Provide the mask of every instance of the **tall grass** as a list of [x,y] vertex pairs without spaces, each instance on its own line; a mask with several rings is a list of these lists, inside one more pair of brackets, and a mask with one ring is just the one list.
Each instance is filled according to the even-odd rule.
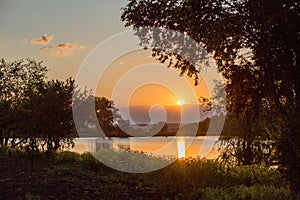
[[[226,166],[219,162],[210,160],[191,158],[177,160],[166,167],[159,170],[147,173],[135,174],[122,172],[112,169],[101,163],[93,156],[100,156],[109,157],[113,160],[118,156],[124,156],[124,152],[120,152],[116,154],[109,151],[101,151],[93,155],[89,153],[79,154],[72,152],[64,151],[66,152],[57,153],[48,158],[43,155],[34,155],[38,163],[45,162],[44,168],[48,169],[52,181],[58,180],[58,183],[63,177],[56,176],[56,174],[71,174],[75,186],[81,182],[80,177],[84,177],[92,183],[97,182],[104,182],[108,184],[97,187],[93,186],[91,191],[94,190],[104,195],[113,196],[123,195],[124,191],[128,195],[137,199],[168,199],[238,199],[242,200],[253,199],[268,199],[272,200],[283,199],[293,199],[286,180],[277,169],[271,169],[267,167],[255,165],[249,166]],[[21,151],[8,148],[0,148],[0,157],[2,162],[8,159],[21,159],[26,160],[32,157],[28,154]],[[152,160],[159,161],[164,158],[157,158],[137,151],[135,154],[126,155],[129,160],[132,164],[137,164],[141,162],[140,159],[146,159],[151,166]],[[39,191],[44,191],[38,188],[34,190],[36,195],[43,196]]]

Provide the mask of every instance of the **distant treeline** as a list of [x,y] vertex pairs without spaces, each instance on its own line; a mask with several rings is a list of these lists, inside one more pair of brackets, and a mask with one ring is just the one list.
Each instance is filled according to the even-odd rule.
[[[208,134],[208,129],[211,122],[211,118],[206,118],[206,119],[197,123],[197,122],[183,124],[177,123],[171,123],[159,122],[155,124],[130,124],[128,121],[124,120],[126,123],[123,122],[122,127],[126,124],[125,130],[121,129],[118,124],[115,124],[111,130],[112,131],[106,131],[105,134],[106,137],[131,137],[135,136],[139,137],[162,136],[205,136],[209,135],[212,136],[216,136],[220,135],[220,131],[219,131],[214,127],[210,126],[210,131]],[[85,134],[80,135],[80,137],[96,137],[100,136],[99,131],[95,127],[91,127]],[[218,118],[222,116],[214,116],[214,118]]]
[[[151,135],[151,134],[155,136],[206,136],[210,123],[211,119],[210,118],[206,118],[206,119],[197,123],[197,122],[183,124],[177,123],[166,123],[162,122],[155,124],[154,123],[148,131],[143,131],[143,135]],[[162,127],[158,132],[157,130],[158,128],[162,126]],[[155,133],[157,134],[152,134]],[[217,134],[216,132],[215,135]]]

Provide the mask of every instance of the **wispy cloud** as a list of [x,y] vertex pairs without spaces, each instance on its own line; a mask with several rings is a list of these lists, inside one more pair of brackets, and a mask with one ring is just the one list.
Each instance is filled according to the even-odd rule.
[[79,45],[78,44],[68,43],[62,43],[57,45],[56,45],[54,49],[53,47],[51,51],[50,52],[50,56],[52,56],[62,58],[72,56],[74,54],[74,50],[76,50],[77,49]]
[[74,51],[77,50],[84,50],[88,47],[86,46],[68,42],[56,44],[49,45],[49,43],[51,43],[54,38],[54,35],[46,36],[48,35],[44,34],[39,38],[30,40],[32,44],[39,44],[43,46],[40,49],[41,52],[45,53],[50,56],[61,58],[68,57],[74,55]]
[[44,45],[46,46],[42,46],[40,49],[40,51],[46,51],[55,47],[51,45]]
[[44,34],[39,38],[33,39],[31,41],[32,44],[37,44],[46,45],[50,43],[54,38],[54,35],[46,36],[48,35]]
[[79,50],[84,50],[88,47],[84,45],[80,45],[79,48]]
[[67,43],[61,43],[63,44],[59,44],[58,43],[57,48],[61,49],[65,49],[72,50],[76,49],[78,46],[77,44]]

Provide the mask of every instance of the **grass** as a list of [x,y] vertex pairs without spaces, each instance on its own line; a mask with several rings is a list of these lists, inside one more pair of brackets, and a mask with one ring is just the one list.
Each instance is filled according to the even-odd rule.
[[[0,168],[1,172],[0,183],[0,198],[3,199],[239,199],[243,200],[250,199],[292,199],[288,185],[285,179],[278,171],[261,166],[239,166],[227,168],[219,162],[207,160],[191,159],[179,160],[160,170],[148,173],[136,174],[121,172],[110,168],[101,163],[90,154],[86,153],[81,155],[71,152],[54,153],[51,158],[39,153],[33,153],[29,154],[15,149],[5,148],[0,148]],[[111,155],[111,152],[100,152],[103,154]],[[130,162],[135,162],[136,158],[135,156]]]

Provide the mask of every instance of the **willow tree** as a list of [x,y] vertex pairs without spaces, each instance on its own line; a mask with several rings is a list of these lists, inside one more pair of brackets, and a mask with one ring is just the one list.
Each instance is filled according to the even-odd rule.
[[[257,139],[264,139],[263,136],[275,141],[274,147],[277,151],[280,166],[286,171],[295,189],[300,180],[300,113],[300,69],[299,64],[300,60],[300,3],[296,0],[280,0],[276,1],[266,0],[168,0],[161,1],[143,0],[131,0],[123,10],[122,20],[126,22],[126,26],[133,26],[143,45],[153,41],[153,33],[140,31],[142,27],[146,26],[167,28],[186,34],[202,45],[215,60],[219,69],[225,80],[228,110],[229,114],[238,120],[247,125],[246,130],[238,134],[246,146],[252,147]],[[197,79],[197,73],[202,69],[197,69],[193,63],[185,61],[183,57],[177,56],[172,52],[158,49],[152,49],[154,55],[162,62],[169,62],[170,65],[181,69]],[[162,37],[156,37],[156,44],[165,40],[172,40],[173,35],[161,33]],[[252,156],[244,164],[253,164],[256,158]],[[265,119],[266,123],[260,124],[261,120]],[[172,60],[173,56],[177,57],[177,61]],[[260,131],[254,127],[259,127]]]

